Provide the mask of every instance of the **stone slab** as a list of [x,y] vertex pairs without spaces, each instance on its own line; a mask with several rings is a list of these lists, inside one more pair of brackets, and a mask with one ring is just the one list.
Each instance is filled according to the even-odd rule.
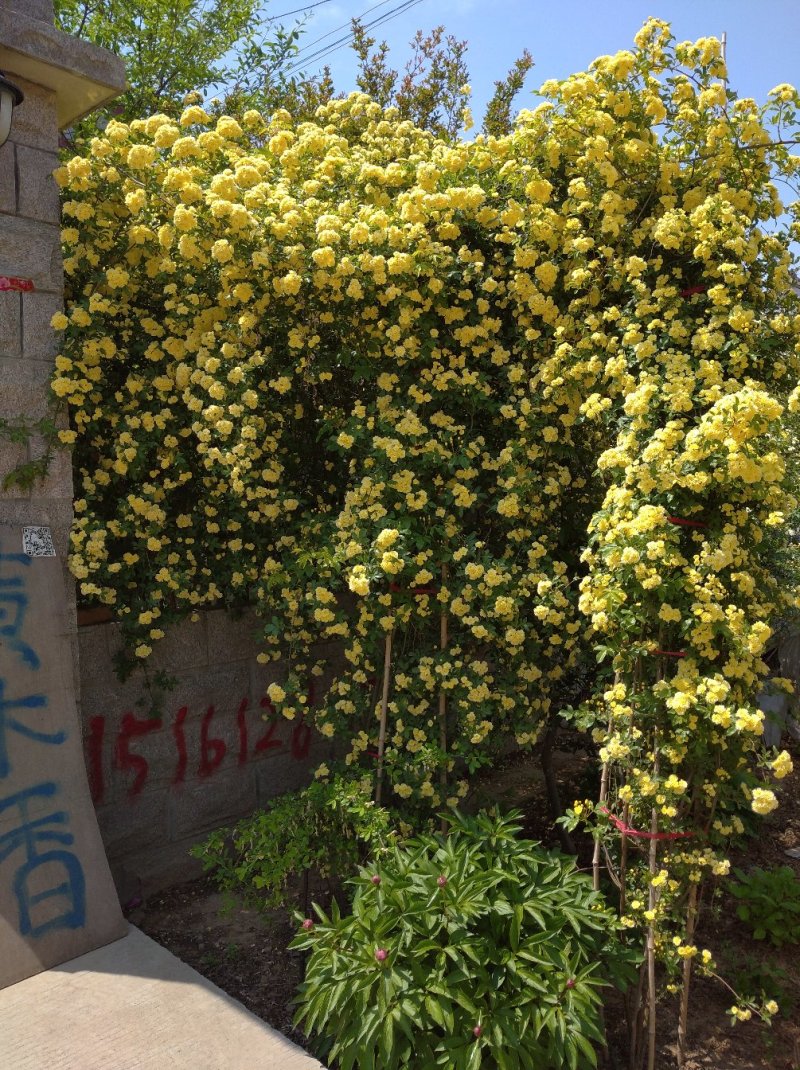
[[21,354],[21,294],[13,291],[0,292],[0,357],[19,358]]
[[54,356],[60,351],[63,338],[63,334],[54,330],[50,325],[53,315],[63,310],[63,302],[59,293],[34,293],[22,293],[22,328],[25,360],[46,360],[51,369]]
[[37,4],[32,17],[14,4],[15,11],[8,6],[8,0],[0,0],[0,66],[15,82],[21,77],[55,92],[55,97],[59,126],[63,128],[121,93],[126,87],[124,62],[111,52],[63,33],[41,18],[42,8]]
[[59,164],[57,153],[18,144],[16,154],[19,179],[17,194],[17,214],[23,217],[57,223],[60,218],[59,190],[52,173]]
[[[24,93],[24,101],[14,109],[11,138],[15,144],[36,147],[53,152],[58,143],[58,130],[55,94],[50,90],[22,76],[20,71],[14,73],[8,65],[0,68]],[[2,9],[0,5],[0,17],[2,17]]]
[[208,634],[208,659],[210,664],[226,664],[231,657],[231,649],[235,650],[237,659],[255,657],[264,647],[264,643],[257,640],[256,635],[260,623],[254,612],[248,609],[239,617],[233,617],[224,610],[212,610],[206,613]]
[[60,229],[57,224],[30,220],[15,216],[3,216],[0,225],[0,274],[32,280],[35,291],[61,292],[63,284],[63,271],[61,255]]
[[[0,525],[0,952],[0,989],[119,938],[125,929],[91,803],[85,771],[75,700],[72,642],[73,623],[61,560],[56,556],[31,556],[23,552],[22,526]],[[34,553],[48,549],[43,531],[29,548]]]
[[52,23],[54,18],[53,5],[53,0],[5,0],[9,5],[11,10],[22,12],[30,17]]
[[179,840],[235,822],[240,815],[254,810],[257,802],[255,778],[252,769],[243,769],[200,783],[180,785],[169,796],[170,813],[169,817],[170,839]]
[[0,993],[0,1019],[4,1023],[0,1065],[11,1070],[171,1070],[324,1070],[319,1062],[247,1011],[244,1007],[133,926],[125,938]]
[[9,140],[0,149],[0,213],[16,213],[16,165],[15,144]]

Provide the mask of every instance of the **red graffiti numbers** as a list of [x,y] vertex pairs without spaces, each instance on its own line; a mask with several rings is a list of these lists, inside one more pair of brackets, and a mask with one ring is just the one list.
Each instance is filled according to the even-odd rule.
[[[150,763],[146,757],[148,744],[137,742],[152,733],[170,731],[174,741],[175,764],[172,777],[173,786],[185,783],[190,765],[190,751],[186,726],[190,708],[184,705],[177,710],[168,729],[164,719],[138,719],[133,712],[126,712],[122,717],[113,752],[113,769],[126,775],[127,791],[130,796],[137,796],[143,789],[150,774]],[[238,740],[238,765],[243,766],[251,759],[269,753],[287,749],[293,760],[302,761],[309,755],[313,731],[303,718],[293,726],[289,738],[281,738],[282,721],[268,697],[261,698],[259,719],[268,718],[264,731],[252,741],[248,728],[248,715],[255,716],[257,711],[251,711],[249,698],[244,696],[236,709],[235,723]],[[107,734],[107,717],[100,715],[89,718],[85,745],[87,772],[93,802],[97,805],[103,804],[107,788],[103,763]],[[230,747],[222,735],[214,735],[212,723],[217,716],[217,732],[221,732],[221,722],[214,705],[209,705],[200,723],[199,749],[197,775],[203,778],[213,775],[223,763]],[[309,695],[309,705],[313,704],[313,689]]]
[[188,711],[188,707],[183,705],[178,712],[172,730],[175,741],[178,758],[175,773],[173,779],[174,784],[184,782],[188,761],[187,749],[184,728],[184,724]]
[[312,731],[303,719],[292,729],[291,740],[291,751],[293,758],[300,761],[309,755]]
[[105,788],[103,772],[103,743],[105,731],[105,718],[101,716],[93,716],[89,722],[89,730],[86,741],[87,773],[92,801],[96,804],[102,800]]
[[249,701],[248,697],[244,697],[240,704],[236,715],[239,738],[239,749],[238,762],[240,766],[247,762],[248,754],[248,732],[246,714],[249,705]]
[[133,713],[126,713],[123,717],[116,744],[115,763],[117,769],[124,771],[129,769],[135,771],[135,776],[129,788],[129,794],[136,795],[141,791],[147,778],[149,767],[147,760],[143,756],[131,752],[129,746],[131,740],[157,730],[161,727],[160,721],[152,719],[140,720],[135,717]]
[[[269,721],[266,732],[255,744],[255,753],[259,754],[283,746],[283,741],[275,737],[278,727],[278,721],[273,719]],[[268,697],[263,697],[260,702],[261,708],[269,711],[274,718],[275,712],[274,706]]]
[[208,776],[218,768],[225,756],[227,749],[225,742],[219,738],[209,738],[209,728],[215,712],[213,704],[208,709],[202,720],[201,729],[201,758],[198,770],[200,777]]

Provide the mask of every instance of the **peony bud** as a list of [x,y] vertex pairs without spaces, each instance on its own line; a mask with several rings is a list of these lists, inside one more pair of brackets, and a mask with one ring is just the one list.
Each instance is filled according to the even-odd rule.
[[573,989],[576,984],[576,979],[572,977],[567,979],[565,986],[566,989]]
[[386,960],[388,953],[385,948],[377,948],[375,951],[375,957],[378,962],[382,962]]
[[441,888],[445,887],[448,884],[446,876],[440,875],[437,879],[437,885]]
[[312,919],[306,918],[302,923],[302,929],[306,931],[311,931],[314,927],[314,923]]
[[475,1038],[481,1037],[483,1031],[481,1025],[476,1025],[472,1031]]
[[370,878],[373,885],[377,886],[381,884],[381,877],[377,874],[375,874]]

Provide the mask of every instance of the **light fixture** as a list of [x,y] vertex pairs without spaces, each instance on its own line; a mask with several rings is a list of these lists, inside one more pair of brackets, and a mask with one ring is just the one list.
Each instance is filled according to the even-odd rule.
[[0,70],[0,148],[7,141],[10,133],[13,109],[23,101],[24,95],[18,87],[5,78],[4,74]]

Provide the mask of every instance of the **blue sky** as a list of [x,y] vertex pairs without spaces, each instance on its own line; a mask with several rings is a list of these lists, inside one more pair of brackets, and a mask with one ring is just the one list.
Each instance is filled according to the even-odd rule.
[[[597,56],[630,47],[634,34],[649,15],[669,20],[678,40],[727,33],[730,86],[741,95],[763,100],[770,88],[781,82],[800,84],[800,0],[607,0],[606,4],[581,0],[419,0],[411,7],[369,33],[389,43],[394,66],[402,67],[408,55],[408,42],[417,28],[428,30],[440,23],[458,38],[468,40],[474,116],[478,122],[497,78],[502,77],[525,46],[529,48],[536,64],[518,101],[518,107],[532,106],[534,89],[545,80],[582,70]],[[307,48],[308,74],[316,71],[323,61],[330,64],[338,91],[354,89],[355,63],[351,49],[341,46],[324,60],[309,59],[313,52],[344,37],[350,19],[365,12],[377,0],[327,0],[310,12],[300,48]],[[386,0],[363,18],[365,22],[391,12],[402,0]],[[302,3],[281,8],[271,7],[276,15]],[[315,45],[314,39],[329,34]]]

